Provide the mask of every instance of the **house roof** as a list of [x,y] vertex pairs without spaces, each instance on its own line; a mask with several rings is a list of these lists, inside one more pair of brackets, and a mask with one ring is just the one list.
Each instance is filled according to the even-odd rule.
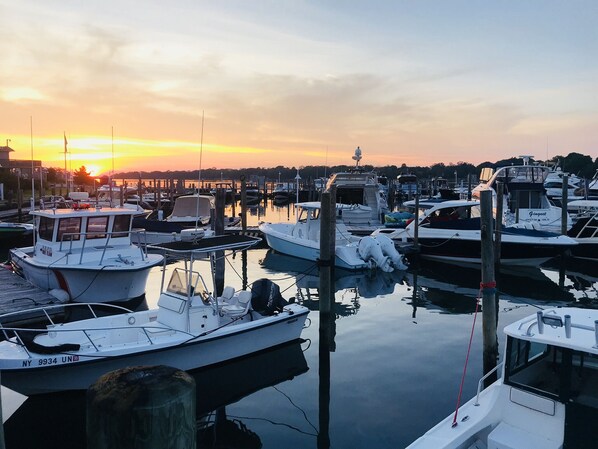
[[9,152],[13,152],[14,150],[8,146],[0,146],[0,152],[4,152],[8,153]]

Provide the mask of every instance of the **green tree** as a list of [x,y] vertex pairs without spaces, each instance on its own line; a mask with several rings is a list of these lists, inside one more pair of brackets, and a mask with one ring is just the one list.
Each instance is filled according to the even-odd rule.
[[73,180],[76,185],[93,185],[93,179],[91,176],[90,172],[88,172],[85,166],[81,166],[80,168],[73,173]]

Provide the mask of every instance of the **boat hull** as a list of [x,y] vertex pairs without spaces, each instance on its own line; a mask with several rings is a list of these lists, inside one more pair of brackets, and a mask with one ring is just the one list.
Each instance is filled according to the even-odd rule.
[[72,302],[112,302],[127,301],[140,296],[145,293],[147,279],[151,268],[161,263],[164,258],[160,255],[147,255],[144,262],[131,265],[115,264],[95,265],[91,266],[83,264],[70,266],[55,263],[50,265],[40,264],[23,249],[14,249],[10,251],[11,263],[16,271],[33,284],[45,290],[60,289],[67,291]]
[[[3,385],[13,390],[26,395],[42,394],[61,391],[86,389],[105,373],[129,366],[154,365],[165,365],[186,371],[213,365],[255,353],[299,339],[308,314],[307,309],[290,307],[298,313],[283,312],[275,316],[254,321],[254,325],[245,323],[221,328],[205,336],[193,338],[188,335],[181,335],[162,345],[156,338],[155,344],[146,344],[140,347],[128,347],[122,344],[122,349],[102,355],[102,351],[95,353],[70,352],[52,355],[31,354],[33,357],[20,360],[1,358],[0,365],[2,372],[1,380]],[[2,354],[2,345],[14,345],[3,341],[0,345],[0,354]]]
[[[429,259],[455,261],[473,263],[481,263],[481,237],[470,239],[446,236],[425,237],[420,234],[419,239],[421,255]],[[576,245],[548,243],[515,241],[509,241],[503,239],[501,243],[501,263],[513,265],[536,265],[563,254]]]
[[[319,241],[310,240],[306,238],[299,238],[291,235],[292,225],[286,224],[273,224],[265,223],[260,226],[260,229],[264,235],[268,245],[274,250],[280,253],[315,262],[320,259],[320,245]],[[370,264],[357,256],[357,246],[336,246],[335,266],[349,270],[361,270],[370,268]]]

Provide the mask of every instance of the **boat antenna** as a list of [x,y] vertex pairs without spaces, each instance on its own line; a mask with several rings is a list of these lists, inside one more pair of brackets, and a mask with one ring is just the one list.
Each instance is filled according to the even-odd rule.
[[326,178],[326,173],[327,175],[326,169],[327,171],[328,155],[328,144],[326,147],[326,155],[324,171],[324,178]]
[[199,215],[200,189],[201,181],[202,158],[203,142],[204,120],[204,112],[202,109],[202,123],[201,127],[200,146],[200,156],[199,161],[198,180],[197,190],[196,211],[196,217],[195,228],[198,229]]

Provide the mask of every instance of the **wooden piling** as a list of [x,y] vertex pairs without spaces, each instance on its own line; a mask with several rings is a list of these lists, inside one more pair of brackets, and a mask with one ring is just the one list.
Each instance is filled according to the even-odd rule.
[[[216,188],[215,209],[215,220],[214,229],[215,235],[224,235],[224,213],[226,196],[226,192],[224,188]],[[215,263],[215,276],[214,278],[216,293],[218,297],[223,293],[225,278],[225,260],[223,251],[217,251],[215,255],[216,256]]]
[[87,449],[126,449],[140,447],[147,449],[160,449],[164,448],[185,449],[196,447],[196,389],[194,379],[183,371],[167,366],[140,366],[121,369],[104,375],[87,390]]
[[320,235],[320,257],[319,262],[320,266],[319,270],[320,278],[319,288],[320,302],[320,315],[329,315],[331,310],[333,299],[332,276],[332,270],[335,260],[335,227],[333,222],[334,216],[331,205],[331,193],[328,191],[322,195],[321,208]]
[[[483,361],[484,373],[487,373],[496,367],[498,356],[497,325],[497,311],[495,301],[495,293],[496,289],[494,263],[493,247],[492,202],[492,193],[489,189],[481,192],[480,198],[481,204],[481,280],[483,321]],[[490,376],[492,379],[488,379],[488,384],[492,382],[496,377]]]
[[567,209],[568,201],[568,175],[563,175],[562,182],[561,208],[561,235],[567,235],[568,219],[567,221],[568,215]]
[[244,174],[241,177],[241,222],[242,230],[245,231],[247,230],[247,209],[246,186],[246,180]]
[[415,248],[419,247],[418,246],[418,238],[419,216],[419,200],[420,196],[419,189],[419,184],[416,188],[415,197],[415,205],[414,228],[414,232],[413,243]]
[[496,191],[497,199],[496,214],[494,224],[495,222],[495,229],[494,252],[494,260],[496,266],[500,265],[501,252],[502,222],[503,211],[504,197],[504,184],[501,182],[497,182],[497,186]]

